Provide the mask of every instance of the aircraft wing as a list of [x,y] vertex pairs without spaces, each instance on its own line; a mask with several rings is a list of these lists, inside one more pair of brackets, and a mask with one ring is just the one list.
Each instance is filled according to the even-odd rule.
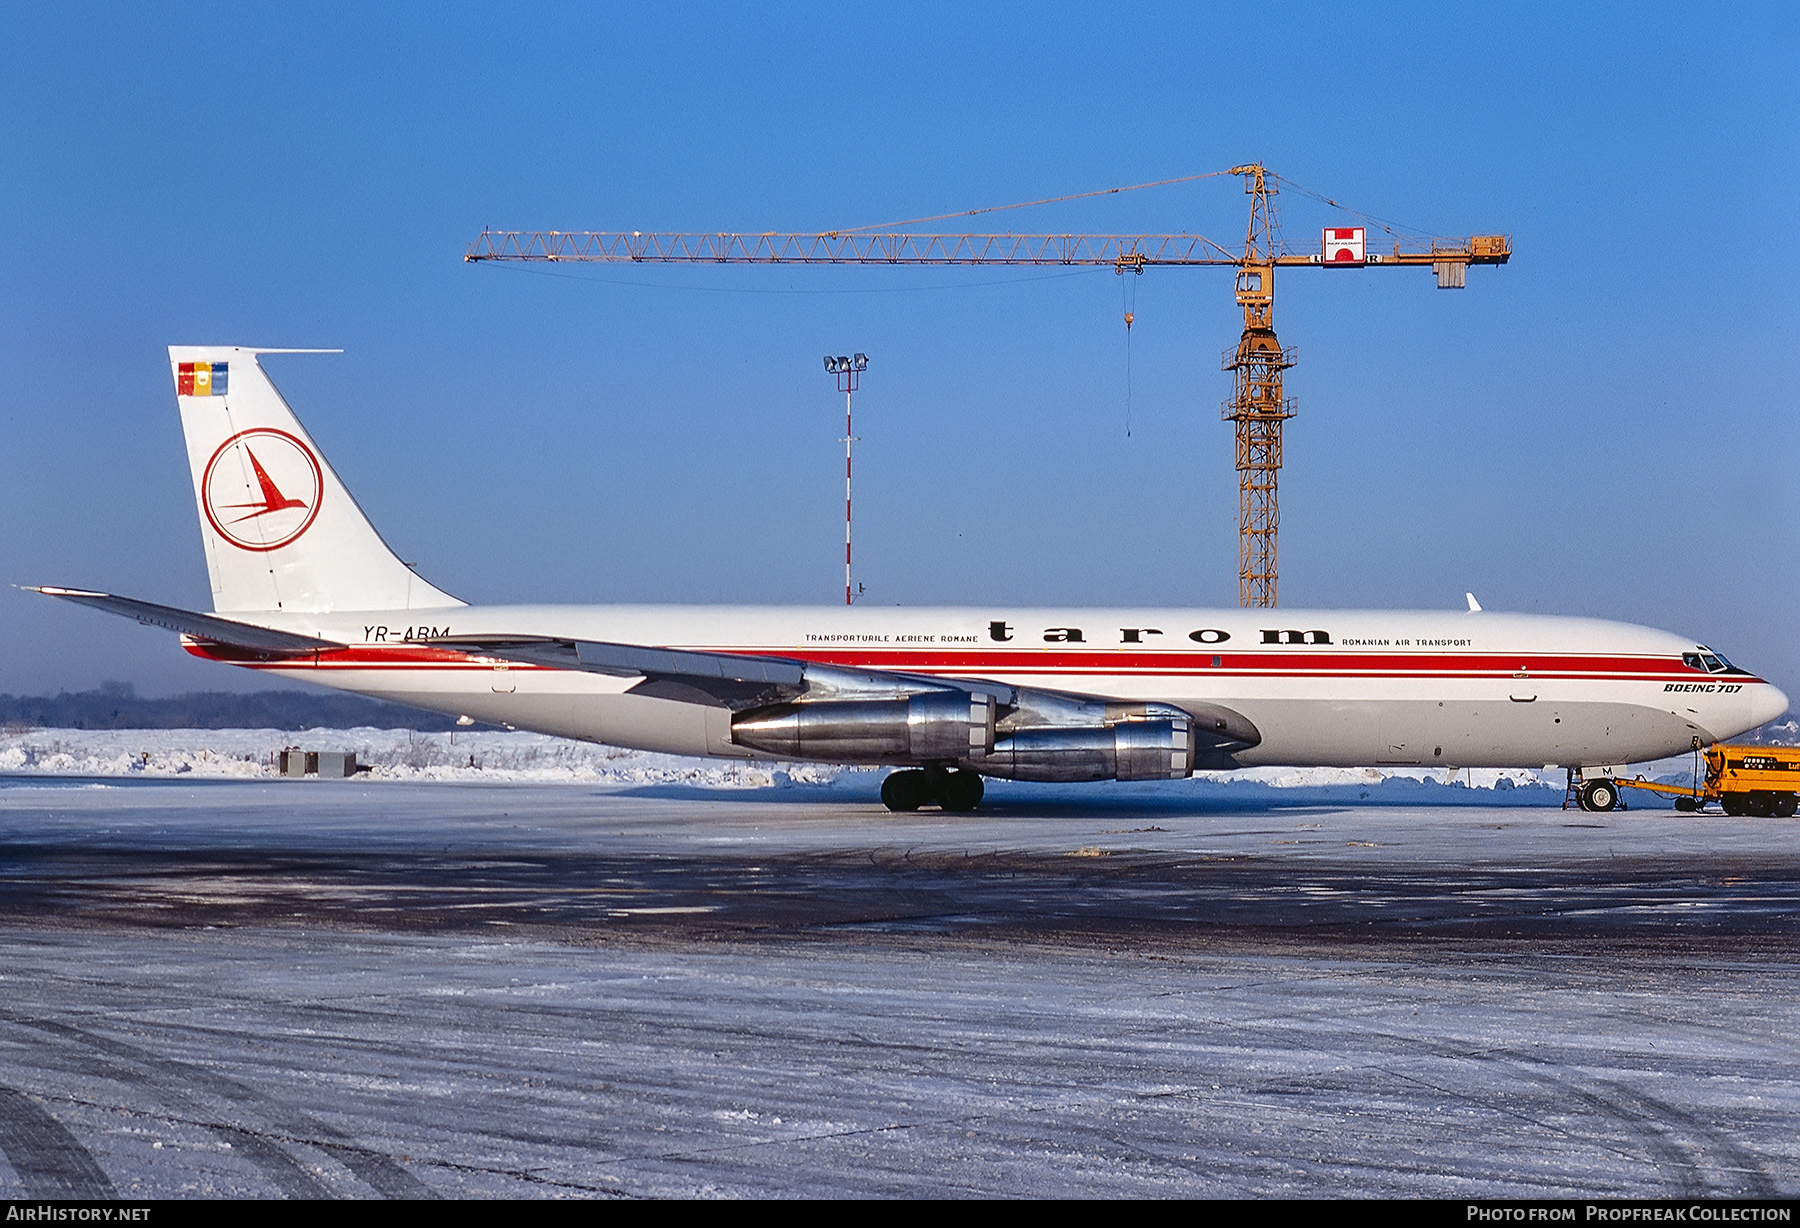
[[433,637],[429,645],[521,663],[621,677],[641,676],[645,681],[630,689],[632,694],[739,709],[792,699],[808,690],[807,667],[799,661],[776,657],[740,655],[553,637],[476,635]]
[[901,698],[919,693],[959,691],[990,694],[1003,704],[1012,702],[1015,687],[980,679],[946,679],[879,670],[849,669],[778,656],[722,653],[557,637],[468,635],[430,638],[429,645],[526,664],[645,679],[629,690],[631,694],[723,707],[738,711],[792,700]]
[[522,663],[645,679],[628,691],[632,694],[723,707],[739,713],[776,704],[903,699],[931,693],[959,692],[990,697],[1001,715],[1016,713],[1023,723],[1053,726],[1086,726],[1120,719],[1176,715],[1191,720],[1200,743],[1254,745],[1261,736],[1239,713],[1217,705],[1190,705],[1185,708],[1015,685],[975,677],[949,677],[827,665],[777,656],[732,654],[552,637],[478,636],[432,637],[430,645]]
[[194,638],[259,653],[284,654],[343,648],[343,643],[248,624],[215,615],[196,612],[104,593],[45,586],[25,586],[27,590],[70,601],[134,619],[144,624],[169,629]]

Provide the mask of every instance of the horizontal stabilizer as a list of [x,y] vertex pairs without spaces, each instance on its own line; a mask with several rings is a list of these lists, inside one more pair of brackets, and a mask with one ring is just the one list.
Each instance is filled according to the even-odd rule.
[[259,652],[284,653],[343,648],[344,644],[289,632],[251,625],[220,617],[103,593],[43,586],[26,586],[27,590],[71,601],[134,619],[146,625],[161,627],[198,639]]
[[514,636],[510,637],[452,636],[431,638],[429,644],[525,662],[620,676],[707,678],[799,687],[803,681],[803,668],[799,662],[786,659],[547,637]]

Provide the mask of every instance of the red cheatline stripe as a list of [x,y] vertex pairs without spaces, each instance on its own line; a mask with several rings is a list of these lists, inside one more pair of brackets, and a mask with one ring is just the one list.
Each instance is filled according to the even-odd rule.
[[[1548,653],[1394,654],[1291,652],[1167,652],[1028,649],[1011,651],[918,649],[727,647],[709,645],[674,649],[754,656],[767,656],[837,665],[998,669],[1031,668],[1089,669],[1101,672],[1159,670],[1206,672],[1213,669],[1394,670],[1445,669],[1514,672],[1552,669],[1583,672],[1601,669],[1656,672],[1702,680],[1730,676],[1700,674],[1670,658],[1650,655],[1585,655]],[[323,652],[326,659],[380,662],[470,662],[479,652],[434,647],[427,641],[356,646]],[[1221,659],[1220,668],[1209,665],[1215,655]]]
[[[1654,675],[1696,681],[1716,681],[1729,676],[1700,674],[1672,659],[1648,656],[1589,656],[1546,654],[1479,654],[1243,653],[1211,654],[1203,652],[1161,653],[1104,651],[1024,650],[1009,652],[845,648],[833,650],[765,648],[752,649],[709,647],[696,650],[779,657],[825,664],[881,668],[1019,672],[1066,671],[1105,673],[1211,673],[1228,672],[1323,673],[1562,673],[1585,674],[1600,672]],[[473,654],[421,644],[358,646],[320,653],[321,663],[419,666],[433,664],[491,667]],[[1215,654],[1221,658],[1220,667],[1209,664]],[[202,645],[199,655],[210,655]]]
[[[1408,654],[1345,652],[1162,652],[1037,648],[998,652],[992,650],[894,649],[847,646],[835,649],[795,648],[708,648],[704,651],[776,656],[828,664],[897,669],[1026,670],[1058,669],[1105,673],[1126,672],[1215,672],[1219,670],[1270,670],[1284,673],[1321,671],[1394,672],[1444,671],[1477,672],[1650,672],[1691,679],[1708,679],[1670,658],[1653,656],[1516,653],[1457,654],[1424,652]],[[1218,668],[1209,664],[1215,654],[1222,660]]]
[[[943,675],[1215,677],[1246,678],[1496,679],[1523,673],[1535,680],[1679,681],[1706,684],[1762,682],[1750,675],[1701,675],[1672,660],[1657,657],[1483,656],[1243,653],[1223,654],[1221,667],[1206,665],[1213,653],[1053,653],[1044,651],[937,653],[886,650],[842,652],[764,650],[751,655],[773,655],[834,665],[884,668]],[[257,668],[355,670],[493,671],[493,664],[459,652],[420,645],[351,648],[320,653],[316,658],[271,662],[231,662]],[[190,645],[189,651],[202,658],[215,656],[204,645]],[[554,669],[548,666],[509,664],[511,670]]]
[[[858,649],[724,649],[714,646],[702,651],[777,657],[842,666],[962,672],[1041,672],[1312,675],[1351,674],[1392,675],[1462,674],[1480,676],[1517,674],[1585,676],[1599,674],[1656,677],[1701,682],[1745,680],[1746,675],[1704,675],[1666,657],[1613,655],[1495,654],[1228,653],[1224,654],[1020,650],[1015,652]],[[463,668],[492,668],[472,654],[420,644],[354,647],[320,653],[319,664],[419,667],[441,665]],[[197,655],[212,655],[204,646],[196,645]],[[1209,664],[1215,654],[1221,658],[1219,667]]]

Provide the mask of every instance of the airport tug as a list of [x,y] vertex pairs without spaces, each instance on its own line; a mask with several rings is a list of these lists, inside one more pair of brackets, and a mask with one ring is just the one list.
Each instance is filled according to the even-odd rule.
[[[1574,793],[1581,810],[1608,812],[1621,804],[1620,788],[1639,789],[1673,797],[1676,810],[1701,811],[1710,803],[1717,803],[1726,815],[1793,817],[1800,808],[1800,748],[1756,745],[1716,745],[1703,749],[1696,746],[1696,785],[1690,786],[1663,784],[1636,778],[1597,777],[1578,783]],[[1704,762],[1704,776],[1698,768]]]

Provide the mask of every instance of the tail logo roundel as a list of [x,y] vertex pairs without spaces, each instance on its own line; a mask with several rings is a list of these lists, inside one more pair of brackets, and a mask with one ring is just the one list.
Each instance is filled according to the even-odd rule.
[[256,428],[240,432],[225,441],[209,460],[202,479],[203,509],[213,531],[233,545],[248,551],[269,551],[291,544],[305,533],[317,516],[323,486],[321,464],[308,446],[291,433],[273,428]]

